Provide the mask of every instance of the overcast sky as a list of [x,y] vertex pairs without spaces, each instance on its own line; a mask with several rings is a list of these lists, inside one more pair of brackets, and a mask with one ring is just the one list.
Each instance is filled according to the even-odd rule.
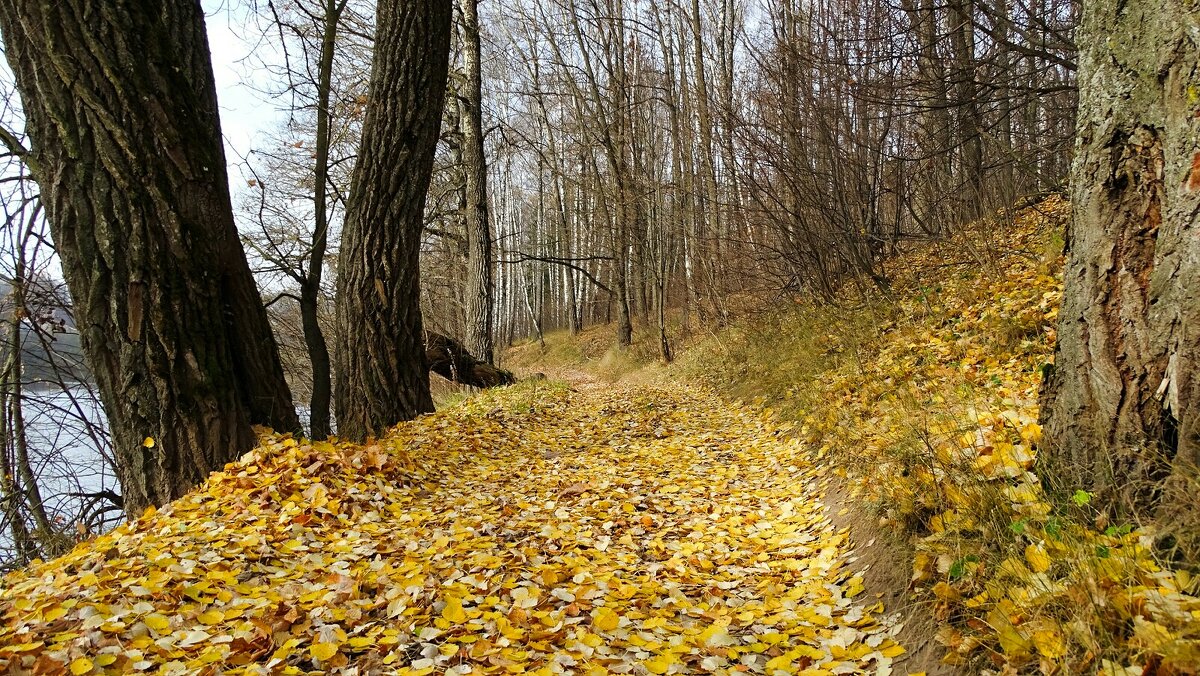
[[[264,74],[257,67],[257,61],[247,63],[246,58],[254,47],[244,39],[253,36],[253,28],[248,26],[246,0],[201,0],[205,11],[220,112],[222,131],[226,140],[226,151],[232,188],[236,192],[243,183],[236,165],[261,139],[262,132],[274,128],[283,117],[277,105],[255,89],[269,83],[263,82]],[[263,55],[260,48],[256,58],[261,59]]]

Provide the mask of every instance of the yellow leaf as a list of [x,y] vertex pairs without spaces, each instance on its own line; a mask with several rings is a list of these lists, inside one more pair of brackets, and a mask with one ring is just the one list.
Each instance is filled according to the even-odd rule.
[[1050,567],[1051,561],[1044,548],[1036,544],[1031,544],[1026,547],[1025,553],[1025,557],[1032,571],[1038,573],[1047,571]]
[[317,643],[310,646],[309,651],[312,656],[317,659],[323,661],[327,661],[336,655],[339,651],[339,645],[335,643]]
[[777,670],[789,670],[792,664],[792,659],[790,653],[785,653],[785,654],[774,657],[765,664],[765,669],[767,673],[773,673]]
[[147,436],[142,443],[143,447],[148,448],[153,448],[156,444],[156,443],[153,437]]
[[1041,629],[1034,632],[1031,639],[1038,652],[1048,659],[1058,659],[1066,656],[1066,646],[1063,637],[1057,631],[1050,629]]
[[988,601],[989,597],[988,592],[984,591],[978,595],[965,600],[963,605],[967,608],[980,608]]
[[649,671],[654,674],[665,674],[676,661],[675,657],[670,654],[664,654],[643,662],[643,666]]
[[451,599],[446,604],[441,613],[442,617],[448,621],[456,624],[465,622],[468,619],[460,599]]
[[79,676],[90,673],[94,667],[92,660],[84,656],[73,661],[69,667],[72,674]]
[[918,582],[932,578],[934,558],[928,553],[922,551],[916,553],[914,557],[913,573],[911,579],[914,582]]
[[285,660],[289,658],[293,649],[302,642],[298,639],[293,637],[287,640],[272,653],[272,659]]
[[856,596],[864,590],[864,586],[862,577],[856,575],[847,582],[847,587],[844,595],[848,598]]
[[961,593],[948,583],[942,581],[934,585],[932,591],[937,598],[948,601],[955,601],[961,598]]
[[170,622],[168,618],[160,614],[155,613],[147,615],[143,618],[143,622],[151,629],[157,632],[164,632],[169,628]]
[[611,631],[617,628],[619,624],[620,618],[614,611],[606,607],[601,607],[596,610],[593,616],[593,627],[601,631]]
[[198,620],[203,624],[208,625],[213,625],[222,622],[224,619],[224,615],[221,611],[213,609],[202,613],[198,616]]

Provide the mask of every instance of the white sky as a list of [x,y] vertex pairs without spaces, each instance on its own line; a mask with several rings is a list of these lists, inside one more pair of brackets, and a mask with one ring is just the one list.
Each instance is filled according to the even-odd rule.
[[[237,168],[241,157],[245,156],[261,138],[263,132],[274,128],[282,118],[282,114],[275,102],[269,100],[258,90],[266,85],[262,71],[256,69],[257,61],[247,62],[246,58],[254,46],[246,41],[243,37],[253,37],[254,28],[248,25],[246,0],[201,0],[205,11],[220,113],[222,131],[226,142],[226,152],[232,189],[235,193],[245,185]],[[264,56],[260,51],[255,57],[261,60]]]

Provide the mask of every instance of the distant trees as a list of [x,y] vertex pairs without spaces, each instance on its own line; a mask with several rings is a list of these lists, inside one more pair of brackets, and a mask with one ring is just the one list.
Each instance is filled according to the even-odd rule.
[[145,7],[109,0],[47,3],[19,0],[0,5],[0,29],[22,99],[33,150],[9,148],[25,155],[40,186],[51,229],[74,302],[84,350],[96,378],[110,423],[126,513],[172,500],[254,444],[251,423],[292,431],[299,426],[266,316],[234,229],[203,14],[197,1],[173,0]]
[[[1066,0],[951,1],[903,0],[689,0],[673,3],[616,0],[382,1],[376,16],[358,0],[299,0],[251,7],[284,62],[269,64],[289,113],[288,125],[247,160],[243,236],[277,326],[287,330],[290,379],[308,401],[313,438],[333,432],[332,398],[341,436],[361,439],[431,408],[425,335],[436,335],[443,372],[463,371],[463,347],[487,362],[504,342],[611,321],[617,346],[632,345],[637,331],[664,361],[671,360],[674,336],[722,324],[741,293],[829,296],[847,280],[887,288],[889,255],[907,240],[939,237],[962,222],[1062,186],[1074,124],[1076,5]],[[172,0],[156,12],[114,2],[42,4],[15,0],[0,10],[7,51],[25,95],[34,153],[9,133],[0,137],[51,185],[44,194],[88,350],[109,407],[124,479],[137,485],[130,509],[171,497],[250,443],[249,423],[297,428],[273,339],[232,225],[202,16],[194,0]],[[53,67],[65,59],[81,65],[68,74]],[[47,38],[46,25],[71,39]]]
[[[1200,240],[1195,232],[1200,214],[1200,138],[1196,130],[1200,45],[1194,32],[1195,10],[1185,3],[1163,0],[1125,3],[1097,0],[1085,3],[1083,25],[1076,40],[1084,49],[1080,70],[1079,153],[1070,176],[1073,219],[1069,233],[1064,295],[1053,376],[1049,380],[1045,408],[1049,473],[1071,486],[1093,491],[1107,507],[1141,508],[1195,502],[1200,456],[1200,308]],[[1167,529],[1181,524],[1171,517],[1162,522]],[[1194,508],[1190,513],[1192,533],[1197,527]]]
[[[906,240],[939,237],[962,222],[1060,186],[1073,130],[1075,6],[1060,0],[934,3],[825,0],[816,3],[700,0],[663,5],[619,0],[518,0],[501,8],[478,0],[457,0],[450,83],[421,240],[423,322],[486,358],[491,345],[560,328],[577,331],[587,323],[612,321],[617,345],[632,343],[635,323],[653,331],[660,357],[671,357],[671,334],[725,321],[730,294],[746,290],[828,295],[851,278],[886,288],[888,255]],[[296,75],[316,80],[322,0],[310,0],[313,25],[288,26],[308,46],[291,51],[310,60]],[[341,29],[353,42],[371,31]],[[299,103],[306,110],[316,105],[309,95]],[[298,156],[311,155],[307,138]]]
[[[622,0],[515,0],[481,20],[498,44],[485,86],[498,126],[489,169],[497,258],[497,335],[503,340],[612,320],[618,345],[630,343],[635,324],[655,329],[664,359],[671,348],[661,334],[724,322],[731,293],[765,291],[825,295],[852,278],[887,287],[889,254],[906,240],[938,237],[965,222],[1062,186],[1074,127],[1076,6],[1062,0],[1011,0],[1001,3],[900,1],[690,0],[673,4]],[[679,309],[678,324],[659,319],[661,305]],[[446,268],[429,259],[434,277]]]
[[452,13],[451,0],[383,1],[378,8],[374,58],[360,152],[355,170],[339,257],[337,295],[336,405],[339,436],[359,440],[433,409],[425,363],[419,285],[419,257],[426,196],[441,119],[447,78]]

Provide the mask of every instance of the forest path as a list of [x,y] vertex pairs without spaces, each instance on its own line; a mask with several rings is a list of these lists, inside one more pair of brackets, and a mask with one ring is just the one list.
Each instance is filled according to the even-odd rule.
[[882,605],[859,596],[863,589],[845,531],[834,527],[819,500],[821,474],[795,439],[761,413],[724,402],[711,392],[689,387],[597,387],[578,381],[573,391],[526,406],[466,406],[458,430],[471,431],[476,460],[444,475],[428,499],[429,511],[409,538],[424,542],[448,540],[449,552],[430,561],[444,580],[463,575],[442,587],[452,611],[439,610],[448,625],[435,642],[468,640],[460,652],[446,656],[426,648],[439,670],[464,660],[531,671],[556,665],[576,673],[890,673],[892,659],[903,653],[879,614]]
[[165,673],[209,673],[219,664],[229,673],[355,673],[790,674],[887,673],[904,650],[891,638],[901,628],[880,617],[882,604],[865,592],[845,530],[834,526],[819,499],[824,474],[784,428],[751,408],[727,404],[710,391],[687,387],[578,386],[539,381],[482,393],[453,408],[399,426],[377,444],[311,443],[276,435],[189,495],[77,548],[66,556],[8,577],[0,598],[0,671],[12,673],[121,673],[165,668]]

